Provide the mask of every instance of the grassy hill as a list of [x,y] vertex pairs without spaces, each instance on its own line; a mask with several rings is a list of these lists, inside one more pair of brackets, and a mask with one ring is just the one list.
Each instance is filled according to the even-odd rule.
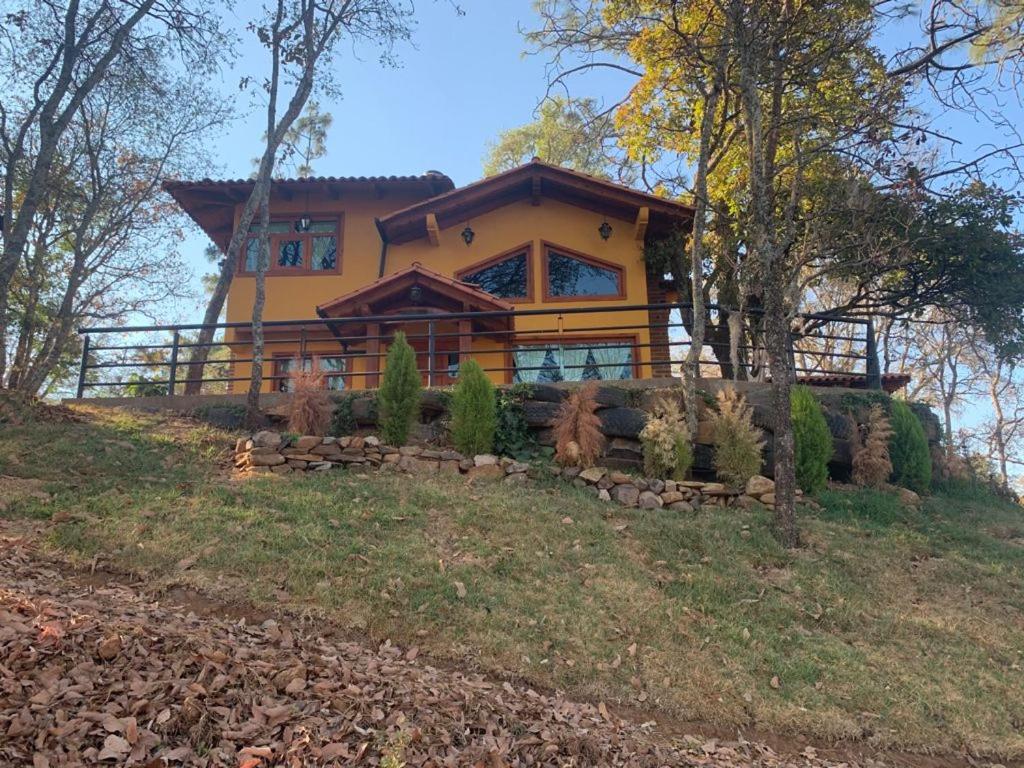
[[929,497],[919,511],[901,508],[892,496],[874,492],[826,492],[820,499],[825,511],[800,517],[806,547],[787,553],[770,537],[767,512],[714,509],[691,515],[608,506],[563,485],[537,483],[531,491],[457,481],[337,471],[304,477],[233,482],[225,472],[230,435],[184,421],[114,412],[84,412],[84,420],[0,425],[0,516],[49,519],[49,540],[72,558],[144,574],[154,586],[187,582],[224,597],[321,616],[355,634],[412,644],[436,658],[502,672],[611,704],[622,703],[685,720],[928,751],[963,750],[1011,758],[1024,756],[1024,518],[1021,509],[968,488]]

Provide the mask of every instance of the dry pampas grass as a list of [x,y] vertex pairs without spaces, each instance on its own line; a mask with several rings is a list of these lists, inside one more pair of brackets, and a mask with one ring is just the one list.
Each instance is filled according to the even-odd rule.
[[291,390],[289,399],[288,422],[289,431],[302,435],[325,436],[330,424],[332,404],[325,386],[323,375],[309,371],[297,371],[289,376]]
[[600,429],[600,420],[596,414],[597,404],[596,400],[597,386],[595,382],[588,382],[570,394],[568,398],[562,403],[555,418],[553,428],[556,450],[555,459],[563,466],[575,466],[588,467],[593,466],[604,448],[605,438]]

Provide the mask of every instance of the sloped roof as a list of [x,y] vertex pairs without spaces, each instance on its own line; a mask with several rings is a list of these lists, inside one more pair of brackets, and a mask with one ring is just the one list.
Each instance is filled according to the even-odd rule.
[[642,207],[650,210],[649,230],[666,231],[675,226],[691,227],[694,211],[690,205],[643,192],[626,186],[541,161],[536,158],[530,162],[513,169],[438,195],[389,214],[380,220],[381,234],[391,243],[401,243],[425,237],[427,233],[426,215],[435,214],[440,228],[450,227],[519,199],[547,197],[620,219],[634,220]]
[[[235,179],[219,180],[205,178],[196,180],[165,179],[161,185],[218,246],[224,248],[232,233],[235,206],[246,200],[254,184],[253,179]],[[319,189],[338,196],[342,191],[361,190],[376,193],[387,191],[401,192],[422,197],[432,197],[453,189],[455,185],[448,176],[437,171],[429,171],[420,175],[356,176],[322,176],[298,178],[274,178],[271,183],[271,195],[285,198]]]

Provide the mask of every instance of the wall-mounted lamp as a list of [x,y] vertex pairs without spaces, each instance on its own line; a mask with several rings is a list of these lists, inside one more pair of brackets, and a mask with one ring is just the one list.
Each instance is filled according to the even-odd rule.
[[409,291],[409,298],[412,303],[415,304],[419,303],[422,297],[422,288],[418,285],[413,285]]
[[302,232],[308,232],[311,226],[311,219],[308,215],[304,215],[300,217],[296,224],[297,231]]
[[475,233],[471,227],[467,224],[465,228],[461,231],[461,236],[467,246],[468,246],[474,241]]
[[607,241],[610,237],[613,230],[611,225],[607,221],[603,221],[598,230],[600,235],[603,240]]

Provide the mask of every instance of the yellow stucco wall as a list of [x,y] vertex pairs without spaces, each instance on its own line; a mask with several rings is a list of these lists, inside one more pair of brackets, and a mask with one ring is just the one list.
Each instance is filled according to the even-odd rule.
[[[476,235],[468,247],[460,237],[464,223],[441,230],[437,247],[425,239],[388,247],[386,272],[392,273],[417,262],[438,273],[453,277],[458,271],[526,243],[532,243],[532,302],[517,301],[517,309],[586,307],[605,308],[648,302],[642,249],[634,237],[634,222],[612,218],[543,197],[536,207],[527,200],[514,202],[468,221]],[[266,320],[314,318],[316,306],[377,280],[381,242],[373,220],[416,201],[387,197],[381,199],[348,197],[338,201],[324,199],[275,201],[271,208],[274,216],[308,210],[315,214],[339,211],[345,213],[340,275],[267,276]],[[624,270],[626,295],[621,300],[543,301],[542,262],[544,241],[621,266]],[[562,338],[567,342],[575,335],[586,338],[636,336],[641,376],[650,374],[646,311],[631,311],[581,315],[565,314],[561,320]],[[246,321],[250,318],[256,278],[237,274],[227,301],[227,321]],[[486,367],[507,367],[506,354],[493,340],[474,339],[472,354]],[[553,316],[516,318],[516,332],[541,331],[555,333],[559,321]],[[350,366],[353,375],[350,385],[361,389],[365,384],[366,359],[355,359]],[[337,353],[338,343],[327,340],[306,345],[310,354]],[[605,219],[613,226],[612,236],[605,242],[597,230]],[[298,349],[286,345],[268,346],[268,356]],[[234,376],[248,378],[249,364],[236,364]],[[238,345],[234,350],[235,357],[249,357],[249,349]],[[491,377],[500,384],[510,378],[505,372],[494,372]],[[594,331],[610,326],[632,326],[628,331]],[[240,392],[247,385],[237,381],[234,388]]]

